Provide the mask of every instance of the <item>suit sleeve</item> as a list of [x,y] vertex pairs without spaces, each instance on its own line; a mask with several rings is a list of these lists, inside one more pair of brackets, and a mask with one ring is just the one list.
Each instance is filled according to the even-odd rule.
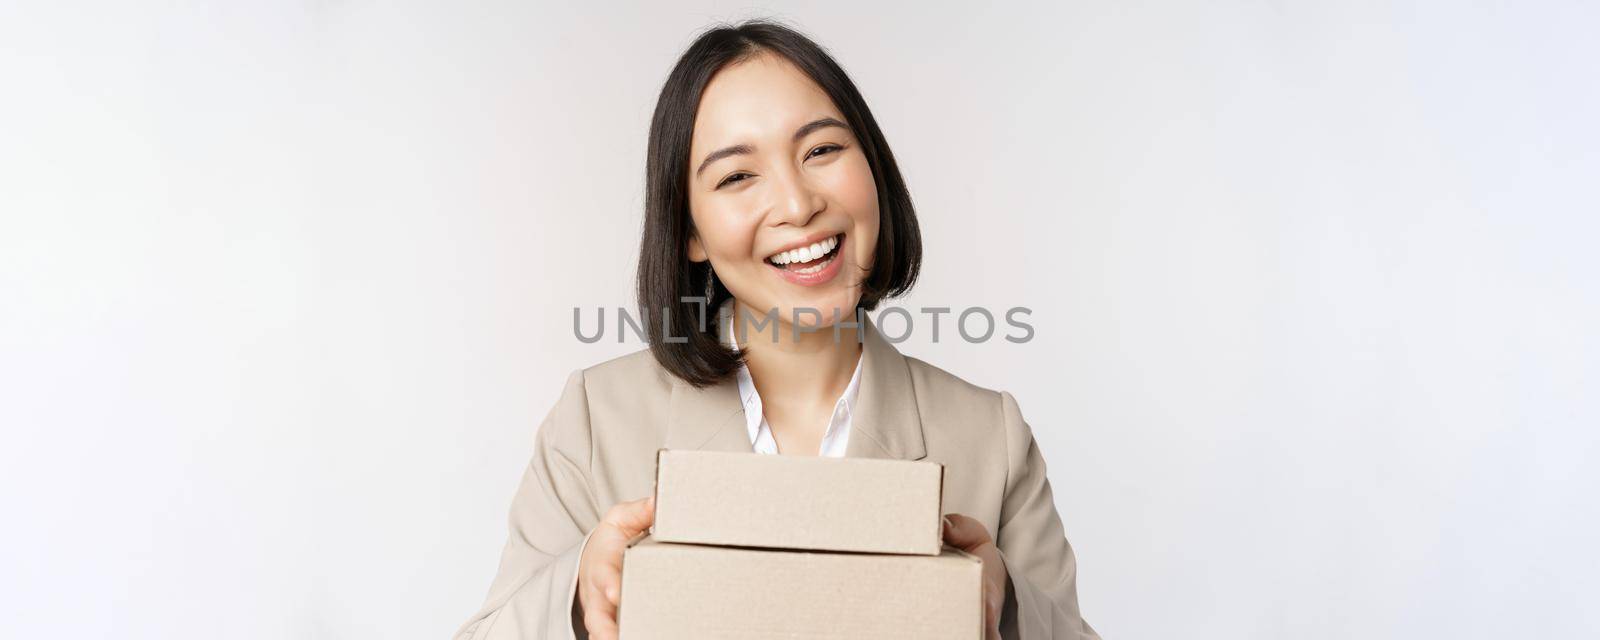
[[533,454],[510,507],[509,535],[485,604],[455,633],[454,640],[507,640],[528,638],[575,639],[588,637],[574,611],[578,560],[599,516],[590,483],[591,437],[582,371],[571,375],[559,400],[540,427],[535,437]]
[[1022,418],[1014,398],[1002,391],[1002,408],[1009,467],[997,539],[997,543],[1011,582],[1001,624],[1002,637],[1012,640],[1099,640],[1099,635],[1083,618],[1079,609],[1076,585],[1076,560],[1055,507],[1045,465],[1030,428]]

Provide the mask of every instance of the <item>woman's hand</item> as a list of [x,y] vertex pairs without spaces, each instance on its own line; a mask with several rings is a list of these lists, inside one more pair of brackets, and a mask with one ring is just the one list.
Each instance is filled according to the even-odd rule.
[[981,558],[983,567],[986,640],[1000,640],[999,624],[1007,593],[1008,575],[1003,561],[991,536],[982,523],[972,518],[958,514],[946,514],[944,520],[943,535],[945,542]]
[[643,499],[615,504],[605,515],[590,536],[579,560],[577,587],[583,622],[590,638],[597,640],[614,640],[618,635],[617,617],[622,583],[622,562],[628,541],[651,526],[654,520],[654,496]]

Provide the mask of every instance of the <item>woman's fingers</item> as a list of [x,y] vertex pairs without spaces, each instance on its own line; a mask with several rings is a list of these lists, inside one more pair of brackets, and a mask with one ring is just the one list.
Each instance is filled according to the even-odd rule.
[[984,587],[983,592],[985,618],[986,638],[992,640],[999,638],[998,625],[1004,604],[1006,584],[1008,580],[1003,561],[986,527],[975,519],[959,514],[947,514],[944,519],[943,537],[946,543],[978,556],[983,562]]
[[645,531],[654,523],[654,495],[643,499],[615,504],[607,513],[602,523],[611,525],[620,533],[625,540]]
[[580,593],[583,611],[583,623],[591,638],[598,640],[614,640],[618,635],[617,614],[620,604],[623,559],[628,541],[651,526],[654,520],[654,496],[616,504],[602,518],[584,553],[587,559],[580,568],[582,588]]
[[[1005,592],[1003,586],[998,585],[991,579],[985,579],[985,602],[986,640],[995,640],[1000,638],[998,626],[1003,612]],[[988,573],[987,566],[984,573]],[[990,561],[985,560],[986,565]]]
[[603,560],[595,563],[590,569],[584,580],[586,594],[583,604],[583,622],[591,638],[598,640],[616,637],[617,631],[616,616],[618,600],[611,595],[620,591],[620,567],[608,558],[614,555],[620,555],[622,543],[610,540],[600,542],[594,550]]
[[614,607],[619,604],[621,573],[621,565],[619,560],[607,560],[595,569],[594,585],[599,593]]
[[992,543],[992,538],[982,523],[972,518],[959,514],[946,514],[944,521],[944,540],[951,545],[969,552],[987,543]]
[[586,608],[584,612],[584,624],[591,640],[616,640],[618,633],[616,617],[616,607],[607,602],[602,598],[595,598],[594,608]]
[[654,519],[654,496],[646,498],[617,504],[608,513],[604,522],[614,529],[616,536],[606,542],[606,553],[600,554],[600,560],[596,568],[595,583],[608,602],[614,607],[620,604],[623,559],[627,542],[650,527]]

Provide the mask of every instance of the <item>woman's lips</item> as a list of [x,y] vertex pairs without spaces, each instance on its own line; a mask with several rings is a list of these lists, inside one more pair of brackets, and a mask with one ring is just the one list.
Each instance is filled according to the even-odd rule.
[[779,266],[769,262],[765,263],[780,277],[789,282],[804,286],[817,286],[829,282],[840,272],[842,262],[839,258],[843,253],[848,236],[841,235],[837,246],[828,254],[817,260],[809,262]]

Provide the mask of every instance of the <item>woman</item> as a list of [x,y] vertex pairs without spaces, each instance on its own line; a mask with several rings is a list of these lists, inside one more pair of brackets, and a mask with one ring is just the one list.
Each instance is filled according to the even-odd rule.
[[990,638],[1099,638],[1077,611],[1075,560],[1052,501],[1043,460],[1011,396],[976,387],[921,361],[901,356],[861,313],[911,288],[920,264],[920,237],[911,201],[889,148],[860,94],[839,66],[815,43],[785,27],[759,21],[708,31],[677,62],[660,94],[649,134],[646,216],[637,277],[641,316],[648,318],[650,349],[576,372],[535,438],[535,453],[511,508],[511,533],[487,603],[457,634],[461,639],[615,637],[625,543],[652,524],[654,454],[660,447],[810,455],[925,459],[945,464],[945,541],[983,558],[987,628]]

